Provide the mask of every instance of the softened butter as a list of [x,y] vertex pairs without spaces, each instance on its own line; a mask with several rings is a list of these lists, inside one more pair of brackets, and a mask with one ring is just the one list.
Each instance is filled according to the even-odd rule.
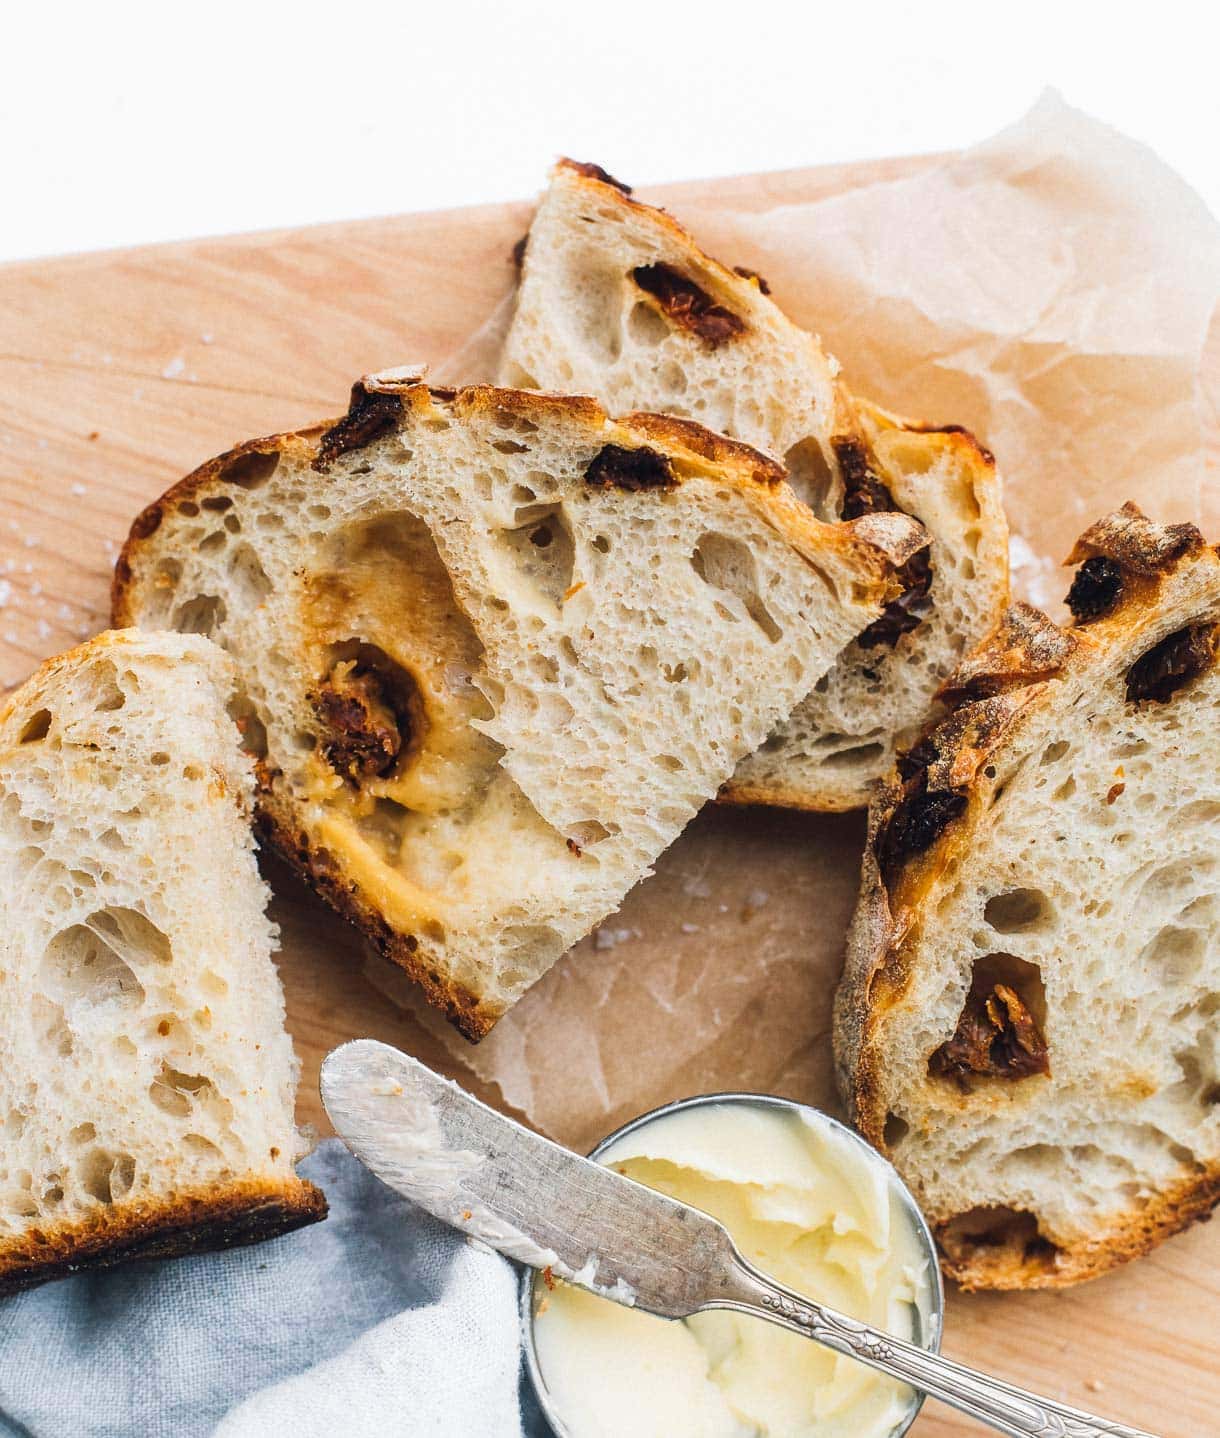
[[[721,1220],[748,1261],[795,1290],[905,1339],[917,1336],[919,1311],[928,1300],[929,1273],[920,1237],[883,1165],[871,1163],[848,1134],[797,1110],[736,1102],[681,1108],[623,1135],[598,1156],[600,1161],[652,1188],[693,1205]],[[560,1283],[542,1299],[534,1319],[537,1364],[552,1404],[574,1438],[889,1438],[911,1411],[910,1389],[767,1321],[723,1311],[705,1312],[677,1322],[654,1317]]]

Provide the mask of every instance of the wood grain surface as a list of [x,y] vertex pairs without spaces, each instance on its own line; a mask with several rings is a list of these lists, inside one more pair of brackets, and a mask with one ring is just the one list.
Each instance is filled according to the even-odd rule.
[[[110,568],[133,515],[183,473],[237,441],[342,412],[352,379],[369,370],[450,353],[490,308],[505,286],[511,245],[525,229],[531,206],[523,203],[204,241],[14,265],[0,269],[0,690],[19,682],[39,660],[106,626]],[[1220,1433],[1220,1230],[1201,1226],[1119,1273],[1066,1294],[950,1295],[945,1352],[1061,1398],[1174,1438]],[[382,1037],[454,1072],[449,1044],[391,1003],[366,974],[367,958],[352,934],[273,862],[267,864],[284,938],[281,962],[293,1035],[303,1062],[301,1117],[326,1131],[315,1093],[319,1059],[335,1043],[356,1035]],[[685,852],[737,869],[739,847],[765,876],[803,844],[858,852],[859,821],[717,812],[701,817],[628,904],[661,910]],[[699,205],[728,196],[743,207],[809,199],[916,170],[925,160],[900,160],[687,184],[652,193],[698,228]],[[945,1410],[928,1407],[913,1431],[923,1438],[980,1431]],[[826,975],[809,1028],[814,1042],[826,1045],[830,976]],[[809,914],[809,922],[841,922],[841,917]],[[1209,368],[1220,372],[1214,343]]]

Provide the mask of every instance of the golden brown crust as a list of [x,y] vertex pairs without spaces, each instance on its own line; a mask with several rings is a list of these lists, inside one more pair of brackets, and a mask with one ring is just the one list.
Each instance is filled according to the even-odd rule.
[[[861,396],[849,393],[848,400],[858,426],[871,436],[872,431],[898,430],[919,434],[944,435],[949,443],[969,452],[972,462],[982,470],[989,470],[993,479],[997,466],[994,454],[967,427],[957,424],[932,424],[911,419],[888,410]],[[845,386],[839,385],[840,390],[845,390]]]
[[1080,1242],[1068,1250],[1043,1243],[1039,1256],[1032,1262],[1021,1251],[1012,1248],[964,1245],[955,1252],[946,1250],[946,1237],[954,1216],[931,1222],[941,1252],[943,1271],[965,1290],[1016,1290],[1064,1288],[1099,1277],[1117,1266],[1143,1256],[1165,1240],[1199,1222],[1209,1221],[1220,1199],[1220,1165],[1183,1180],[1165,1192],[1154,1196],[1144,1208],[1124,1215],[1121,1224],[1105,1231],[1099,1238]]
[[1183,557],[1196,553],[1204,547],[1204,539],[1200,531],[1192,524],[1159,525],[1144,515],[1134,503],[1128,501],[1122,508],[1109,514],[1086,530],[1078,539],[1065,563],[1074,566],[1092,557],[1106,557],[1137,574],[1153,576],[1165,571]]
[[591,162],[581,162],[566,156],[559,159],[555,168],[563,168],[613,187],[624,195],[631,196],[632,187],[619,180],[598,164]]
[[285,808],[274,793],[261,787],[256,804],[256,827],[261,839],[277,852],[308,885],[370,941],[384,958],[404,970],[422,989],[429,1003],[440,1010],[471,1044],[482,1040],[506,1010],[502,1005],[491,1004],[440,973],[429,957],[429,940],[396,931],[363,896],[357,886],[334,869],[326,852],[313,845],[306,834],[298,832]]
[[1045,614],[1026,603],[1018,600],[1003,613],[995,630],[960,662],[954,674],[942,685],[937,697],[950,708],[1048,679],[1059,673],[1076,646],[1076,637],[1058,628]]
[[214,484],[250,485],[266,477],[258,465],[288,452],[309,468],[325,453],[331,463],[339,454],[375,441],[386,432],[380,421],[373,432],[360,437],[347,422],[355,412],[358,420],[372,394],[395,397],[402,402],[395,426],[401,428],[413,416],[439,415],[446,409],[460,416],[498,413],[531,423],[560,420],[601,431],[607,443],[664,443],[675,463],[674,482],[703,478],[729,484],[766,506],[766,511],[794,545],[815,537],[843,548],[861,568],[861,583],[875,583],[878,597],[891,597],[897,590],[891,571],[928,543],[926,531],[906,515],[872,516],[848,524],[830,525],[817,520],[780,481],[775,462],[749,446],[723,438],[690,421],[639,412],[615,422],[594,398],[480,385],[454,389],[427,386],[419,380],[417,367],[366,376],[353,386],[350,414],[298,430],[244,442],[198,467],[137,515],[116,562],[111,589],[112,624],[121,628],[136,623],[132,604],[133,558],[175,505],[192,502]]
[[844,794],[813,793],[808,790],[779,782],[748,784],[732,778],[723,785],[713,801],[717,804],[739,806],[767,806],[813,813],[842,813],[858,811],[862,806],[855,798]]
[[88,1269],[109,1267],[137,1259],[173,1257],[255,1243],[326,1218],[326,1199],[315,1186],[294,1176],[289,1181],[251,1177],[185,1191],[166,1201],[130,1200],[99,1210],[95,1215],[73,1222],[36,1226],[20,1236],[0,1242],[0,1295],[7,1295]]
[[[966,657],[940,694],[953,711],[926,734],[900,769],[882,784],[871,807],[859,898],[849,938],[843,978],[835,998],[834,1035],[836,1077],[857,1128],[882,1152],[886,1152],[885,1059],[880,1034],[885,1018],[906,992],[918,956],[920,907],[937,877],[971,846],[974,821],[990,801],[996,758],[1014,741],[1027,715],[1047,698],[1047,686],[1094,662],[1101,645],[1126,641],[1143,627],[1162,587],[1206,550],[1200,533],[1190,525],[1157,526],[1130,503],[1088,529],[1072,551],[1072,563],[1104,555],[1146,581],[1121,594],[1105,625],[1064,631],[1033,607],[1018,603],[1008,609],[994,632]],[[941,1245],[944,1271],[967,1288],[1060,1288],[1088,1279],[1146,1252],[1172,1234],[1207,1216],[1220,1199],[1220,1165],[1190,1176],[1118,1220],[1096,1238],[1059,1249],[1043,1243],[1035,1260],[1019,1246],[962,1244],[952,1251],[951,1229],[963,1215],[928,1213]],[[926,771],[929,791],[963,795],[966,806],[925,849],[896,860],[886,845],[886,833],[909,787],[912,768]]]
[[321,435],[320,450],[346,450],[373,441],[393,420],[393,409],[377,407],[378,401],[398,401],[422,416],[441,403],[460,417],[507,415],[532,423],[559,421],[582,424],[592,429],[614,426],[724,469],[739,480],[774,490],[787,476],[781,464],[747,444],[724,437],[691,420],[641,411],[612,420],[600,403],[591,396],[518,389],[482,384],[456,389],[424,385],[419,366],[365,376],[353,386],[348,416],[330,423]]
[[527,391],[484,384],[445,391],[420,384],[412,387],[411,402],[422,413],[435,401],[448,402],[456,414],[462,417],[484,414],[507,414],[532,422],[562,421],[580,423],[592,428],[603,426],[608,422],[607,412],[594,397],[579,395],[570,395],[546,391]]
[[677,417],[636,411],[626,415],[621,422],[626,426],[667,445],[685,449],[717,465],[731,465],[744,471],[753,481],[774,489],[786,479],[787,473],[783,466],[773,459],[748,445],[725,437],[707,429],[695,422]]
[[[137,516],[117,558],[111,584],[111,623],[114,628],[133,627],[138,621],[131,601],[134,575],[132,562],[139,549],[158,529],[164,517],[179,504],[193,502],[196,496],[216,483],[245,483],[241,464],[250,457],[269,457],[293,450],[312,456],[323,434],[341,421],[333,420],[295,431],[277,434],[244,442],[204,463],[176,483]],[[234,481],[226,477],[235,473],[239,476]]]

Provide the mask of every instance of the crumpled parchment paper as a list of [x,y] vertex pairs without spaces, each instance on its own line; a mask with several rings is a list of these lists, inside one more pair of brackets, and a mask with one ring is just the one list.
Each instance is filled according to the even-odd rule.
[[[964,423],[996,452],[1006,484],[1016,594],[1055,610],[1067,586],[1060,566],[1078,532],[1106,511],[1132,498],[1159,520],[1193,520],[1220,537],[1220,486],[1208,483],[1208,433],[1219,409],[1203,371],[1204,349],[1220,290],[1220,231],[1200,198],[1148,150],[1047,93],[1025,117],[990,140],[911,176],[808,203],[750,211],[707,197],[674,209],[705,249],[767,275],[776,300],[796,321],[820,333],[853,388],[902,413],[937,423]],[[553,969],[476,1049],[428,1014],[420,1020],[442,1036],[457,1069],[469,1069],[539,1128],[569,1144],[587,1148],[616,1124],[656,1104],[695,1092],[753,1088],[835,1107],[830,1060],[830,1006],[855,893],[863,818],[706,809],[611,920]],[[508,296],[440,370],[441,378],[469,381],[491,377],[508,310]],[[368,973],[402,1003],[417,1005],[380,963]]]

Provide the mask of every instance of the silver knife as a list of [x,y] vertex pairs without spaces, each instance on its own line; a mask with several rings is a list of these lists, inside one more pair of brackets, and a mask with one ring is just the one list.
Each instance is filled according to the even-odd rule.
[[708,1309],[727,1309],[756,1316],[802,1334],[933,1396],[1012,1438],[1147,1438],[1153,1435],[1047,1400],[881,1332],[781,1285],[746,1262],[719,1221],[544,1139],[486,1106],[416,1060],[376,1040],[355,1040],[332,1051],[322,1065],[320,1088],[326,1111],[343,1141],[380,1179],[434,1216],[511,1258],[623,1304],[674,1320]]

